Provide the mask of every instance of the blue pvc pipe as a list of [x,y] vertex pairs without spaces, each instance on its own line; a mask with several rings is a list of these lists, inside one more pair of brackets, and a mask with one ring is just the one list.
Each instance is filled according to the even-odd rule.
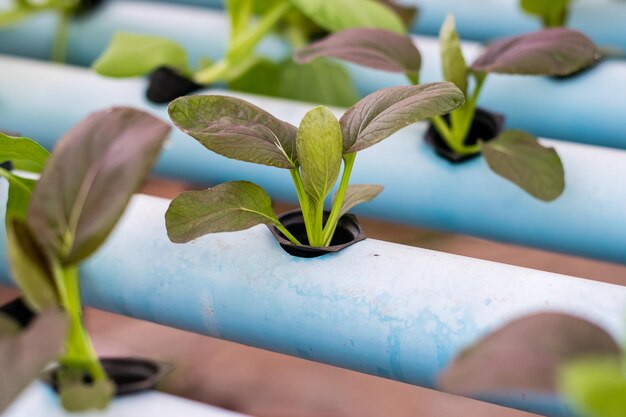
[[[279,246],[265,226],[258,226],[243,232],[208,235],[186,245],[172,244],[167,237],[163,218],[169,200],[139,195],[133,201],[117,228],[101,250],[81,267],[82,290],[86,304],[96,308],[245,344],[417,385],[433,387],[437,376],[460,350],[489,331],[519,316],[546,309],[571,313],[597,322],[617,337],[621,330],[626,291],[623,287],[368,239],[339,253],[315,259],[289,257]],[[512,398],[500,397],[491,401],[550,416],[573,416],[559,400],[526,392]],[[0,243],[0,276],[6,284],[8,272],[3,239]]]
[[[448,13],[454,13],[457,19],[458,31],[463,38],[480,41],[486,41],[541,29],[540,21],[533,16],[523,13],[519,6],[519,0],[400,0],[399,3],[416,6],[419,10],[419,16],[410,30],[414,33],[424,34],[435,36],[439,33],[440,27]],[[623,25],[626,20],[626,4],[618,0],[574,0],[567,26],[583,31],[599,45],[617,47],[626,52],[626,32]],[[225,0],[151,0],[166,3],[172,3],[222,9]]]
[[[364,205],[358,210],[365,214],[407,223],[617,262],[626,263],[626,224],[623,211],[626,189],[616,178],[626,177],[626,152],[617,150],[559,142],[546,142],[556,147],[564,163],[567,184],[565,193],[555,202],[545,203],[535,200],[510,183],[492,173],[482,158],[459,165],[452,165],[436,156],[422,140],[426,125],[421,123],[402,130],[389,139],[358,155],[351,183],[379,183],[387,188],[375,201]],[[164,106],[151,105],[142,98],[145,85],[144,79],[113,80],[100,77],[87,70],[13,58],[2,58],[0,64],[4,75],[0,79],[0,130],[10,130],[35,139],[50,148],[63,133],[93,110],[121,103],[148,110],[165,120],[169,120]],[[156,168],[159,175],[207,184],[240,179],[259,183],[276,199],[297,201],[289,173],[273,168],[236,161],[214,154],[175,128],[171,139]],[[288,101],[238,94],[296,126],[311,105]]]
[[139,416],[162,417],[246,417],[241,414],[159,392],[152,391],[116,398],[106,409],[97,412],[79,413],[68,413],[59,404],[58,396],[48,387],[40,383],[34,383],[28,388],[21,395],[1,416],[6,417],[88,417],[92,416],[103,417],[135,417]]
[[[626,118],[626,100],[620,99],[620,94],[626,75],[626,61],[606,61],[586,73],[567,81],[540,77],[490,76],[480,100],[482,106],[504,113],[508,118],[507,127],[523,129],[540,136],[626,149],[626,123],[619,122]],[[93,17],[73,25],[70,33],[69,62],[83,66],[90,65],[106,46],[114,33],[121,30],[159,34],[176,40],[184,45],[194,63],[204,55],[216,60],[224,54],[229,23],[222,13],[195,8],[152,3],[120,2],[113,1],[98,11]],[[49,54],[49,46],[54,20],[52,15],[40,17],[12,30],[0,31],[0,52],[36,58],[46,58]],[[352,65],[348,69],[361,96],[384,87],[406,83],[404,76],[370,70]],[[416,41],[423,55],[422,82],[441,80],[441,72],[437,39],[418,37]],[[260,47],[263,54],[278,57],[287,53],[285,46],[277,38],[270,38]],[[466,43],[464,48],[469,62],[479,54],[481,49],[476,43]]]

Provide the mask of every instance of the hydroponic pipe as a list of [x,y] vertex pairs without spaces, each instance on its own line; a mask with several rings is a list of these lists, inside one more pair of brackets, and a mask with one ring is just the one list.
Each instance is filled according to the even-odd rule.
[[[163,393],[154,391],[117,398],[104,410],[97,413],[98,417],[134,417],[138,416],[167,417],[183,416],[188,417],[245,417],[244,415]],[[83,417],[96,415],[92,413],[70,413],[63,410],[59,403],[57,395],[49,388],[40,383],[34,383],[1,415],[5,417]]]
[[[419,15],[411,29],[414,33],[437,35],[447,13],[454,13],[457,18],[457,29],[463,38],[481,41],[488,41],[496,38],[510,36],[540,29],[541,26],[538,19],[523,12],[520,7],[520,0],[400,0],[399,3],[418,7]],[[574,0],[571,5],[568,26],[584,32],[598,44],[616,47],[626,51],[626,33],[623,29],[626,18],[626,5],[620,0]],[[166,3],[173,3],[223,9],[224,0],[151,0]]]
[[[566,191],[557,201],[550,203],[539,202],[508,182],[492,173],[482,158],[455,166],[435,155],[422,139],[427,124],[422,123],[407,128],[371,149],[358,153],[351,183],[382,184],[387,188],[378,198],[358,209],[361,213],[386,219],[584,256],[626,263],[626,225],[622,206],[626,199],[626,188],[616,178],[626,177],[626,152],[617,150],[559,142],[543,141],[556,147],[564,163],[566,175]],[[50,148],[63,133],[93,110],[121,104],[145,109],[168,121],[166,107],[151,105],[143,99],[145,80],[135,79],[118,81],[99,77],[87,70],[12,58],[2,58],[0,64],[4,75],[0,79],[0,130],[8,130],[34,138]],[[289,173],[278,169],[236,161],[214,154],[180,131],[173,129],[171,139],[156,168],[159,175],[206,184],[213,184],[231,180],[249,180],[260,184],[276,199],[297,201]],[[292,124],[299,125],[302,116],[312,105],[283,100],[238,94]]]
[[[618,148],[626,148],[626,123],[618,122],[626,118],[626,100],[620,100],[619,89],[626,75],[626,60],[602,63],[588,72],[566,81],[543,77],[504,76],[490,75],[479,101],[482,106],[504,113],[507,117],[507,127],[527,130],[536,135]],[[196,63],[203,55],[216,60],[224,54],[229,23],[223,13],[191,7],[150,3],[114,1],[106,4],[91,16],[73,24],[70,31],[68,62],[82,66],[89,65],[104,49],[116,31],[127,31],[159,34],[176,40],[185,46],[192,62]],[[43,59],[47,59],[55,21],[53,15],[43,15],[11,30],[0,31],[0,52]],[[380,88],[406,83],[404,76],[365,69],[357,66],[348,67],[360,95],[365,95]],[[417,37],[416,41],[423,55],[422,82],[439,81],[441,76],[438,41],[433,38]],[[274,57],[282,56],[287,53],[285,45],[275,38],[270,38],[261,46],[260,53]],[[466,59],[471,62],[481,49],[476,43],[464,43]]]
[[[626,288],[622,287],[374,240],[366,240],[336,254],[314,259],[294,258],[283,251],[264,225],[240,232],[209,235],[184,245],[170,243],[166,234],[164,216],[170,200],[137,195],[109,240],[81,269],[81,285],[86,304],[93,307],[207,335],[426,387],[433,387],[438,374],[461,349],[494,328],[522,315],[546,309],[571,313],[599,323],[617,337],[621,332],[626,301]],[[553,398],[526,393],[514,398],[491,398],[493,402],[551,416],[572,416],[564,405]],[[0,277],[8,284],[5,242],[2,238],[0,245]]]

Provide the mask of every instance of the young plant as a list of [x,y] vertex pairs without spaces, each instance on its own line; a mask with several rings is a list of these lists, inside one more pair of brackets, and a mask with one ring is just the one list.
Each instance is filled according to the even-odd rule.
[[[122,214],[132,195],[139,187],[151,168],[170,129],[167,124],[144,112],[129,108],[117,107],[92,114],[69,131],[59,142],[51,156],[31,139],[0,135],[0,160],[12,162],[15,172],[0,169],[0,174],[9,180],[9,194],[6,220],[8,256],[13,278],[20,289],[27,304],[34,312],[60,306],[69,316],[69,330],[58,376],[58,383],[62,402],[67,409],[76,410],[95,407],[102,408],[107,404],[114,390],[98,359],[82,321],[78,265],[94,253],[106,239]],[[36,182],[19,173],[41,174]]]
[[33,0],[12,0],[8,9],[0,11],[0,27],[15,25],[28,18],[40,13],[53,11],[58,14],[58,21],[55,32],[52,45],[52,55],[51,57],[54,61],[61,62],[65,61],[69,28],[70,23],[72,18],[84,13],[97,6],[102,0],[45,0],[41,1]]
[[[383,89],[368,96],[354,105],[338,120],[327,108],[317,107],[307,112],[298,128],[276,118],[259,108],[241,99],[222,96],[201,96],[181,97],[169,105],[169,116],[177,127],[197,140],[208,149],[229,158],[286,169],[290,172],[300,204],[306,228],[307,242],[298,241],[280,222],[272,209],[270,197],[257,185],[242,181],[228,182],[203,191],[184,192],[173,200],[166,214],[166,225],[170,239],[177,243],[184,243],[208,233],[242,230],[258,224],[275,225],[292,243],[321,247],[329,246],[340,218],[356,205],[371,200],[381,191],[381,187],[369,185],[348,185],[357,153],[385,139],[398,130],[417,121],[448,112],[462,105],[465,97],[452,83],[443,82],[414,86],[405,86]],[[324,205],[339,176],[343,160],[343,171],[328,219],[324,222]]]
[[[130,77],[146,75],[161,67],[167,67],[192,80],[197,86],[224,83],[237,90],[266,95],[297,99],[334,105],[349,106],[358,99],[347,73],[341,66],[330,61],[321,61],[311,65],[295,65],[290,58],[275,63],[254,53],[258,44],[272,33],[282,33],[284,38],[294,47],[304,46],[320,30],[333,32],[347,28],[362,26],[384,28],[400,33],[405,31],[402,17],[412,17],[414,10],[400,7],[388,1],[362,0],[276,0],[265,2],[250,0],[227,0],[226,7],[230,22],[230,34],[225,56],[217,62],[203,62],[196,68],[190,67],[184,48],[174,41],[156,36],[121,33],[116,34],[108,48],[93,65],[94,70],[99,74],[111,77]],[[167,97],[162,102],[170,102]]]
[[6,409],[31,382],[36,379],[46,366],[60,357],[67,330],[67,318],[64,312],[57,309],[49,309],[41,312],[25,330],[20,329],[19,324],[4,314],[0,314],[0,370],[0,413],[3,413]]
[[[493,171],[517,185],[536,198],[546,201],[555,200],[564,190],[564,174],[562,164],[555,150],[541,146],[535,137],[525,132],[514,130],[505,131],[495,138],[478,138],[477,143],[470,142],[469,134],[474,123],[478,100],[489,73],[532,75],[568,75],[594,63],[596,52],[594,44],[581,33],[567,29],[551,29],[506,39],[492,44],[470,67],[466,64],[455,28],[454,18],[450,15],[443,24],[440,35],[442,62],[444,79],[454,83],[467,97],[465,105],[451,112],[447,117],[435,116],[430,119],[440,137],[455,154],[463,156],[481,153]],[[373,68],[406,74],[411,83],[417,83],[420,60],[419,53],[410,38],[386,31],[357,29],[341,32],[297,51],[293,58],[298,62],[306,63],[321,57],[335,57]]]
[[562,27],[565,26],[569,14],[569,10],[572,0],[520,0],[520,6],[523,11],[538,18],[541,22],[544,28]]
[[626,354],[612,337],[600,327],[581,318],[559,313],[540,313],[518,319],[493,332],[474,345],[462,351],[439,378],[440,385],[447,391],[464,395],[523,394],[527,392],[561,394],[585,417],[623,417],[626,413]]

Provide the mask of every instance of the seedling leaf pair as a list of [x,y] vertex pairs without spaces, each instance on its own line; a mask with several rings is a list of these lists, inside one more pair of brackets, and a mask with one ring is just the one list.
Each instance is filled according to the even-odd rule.
[[[466,103],[450,113],[448,120],[434,115],[432,122],[439,134],[452,151],[461,155],[469,155],[481,152],[494,172],[513,182],[538,199],[548,201],[556,199],[564,190],[564,174],[562,164],[554,149],[541,146],[534,136],[519,131],[507,131],[491,141],[483,142],[493,138],[477,138],[479,143],[469,144],[467,140],[474,120],[477,103],[482,88],[489,72],[528,75],[566,75],[577,71],[595,62],[596,49],[592,42],[581,33],[567,29],[552,29],[506,39],[492,44],[470,67],[466,64],[455,27],[454,18],[450,14],[441,28],[440,39],[444,80],[454,83],[467,97]],[[321,57],[334,57],[377,69],[405,73],[412,84],[417,81],[420,61],[419,52],[409,37],[390,32],[373,29],[353,29],[337,33],[301,49],[294,54],[294,59],[299,62],[307,63]]]
[[[364,185],[348,187],[348,183],[357,152],[378,143],[405,126],[433,115],[444,114],[463,104],[463,94],[452,83],[434,83],[425,85],[388,88],[369,95],[349,109],[339,121],[324,107],[314,108],[305,115],[298,128],[277,119],[261,109],[240,99],[224,96],[206,96],[182,97],[170,103],[169,112],[174,124],[214,152],[234,159],[289,169],[294,183],[305,221],[308,244],[321,247],[329,245],[340,217],[357,204],[372,200],[382,189],[377,186]],[[282,226],[273,212],[269,197],[259,186],[244,182],[231,182],[198,192],[183,193],[172,202],[166,214],[166,225],[171,240],[179,244],[209,233],[247,229],[255,224],[273,224],[295,244],[301,243]],[[343,159],[344,169],[328,220],[323,222],[324,204],[339,178]]]
[[[15,166],[34,171],[43,170],[31,193],[25,193],[24,207],[7,210],[7,232],[9,259],[12,273],[28,304],[37,311],[52,307],[63,307],[69,316],[70,324],[65,353],[60,362],[71,372],[89,375],[94,382],[77,389],[75,379],[71,387],[60,386],[62,402],[73,409],[83,406],[100,406],[107,403],[113,392],[83,327],[77,264],[91,255],[109,235],[131,198],[151,168],[170,129],[167,124],[144,112],[129,108],[118,107],[94,113],[70,130],[58,143],[52,156],[24,138],[0,138],[0,156],[15,161]],[[10,181],[10,195],[16,184]],[[81,399],[75,398],[72,393],[81,395]]]

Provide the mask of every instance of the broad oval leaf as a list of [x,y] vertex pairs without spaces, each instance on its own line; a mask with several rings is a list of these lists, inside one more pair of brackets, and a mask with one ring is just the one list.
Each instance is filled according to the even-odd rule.
[[212,188],[201,191],[192,191],[181,193],[171,203],[165,215],[167,232],[171,241],[175,243],[185,243],[207,234],[214,233],[244,230],[259,224],[277,224],[278,220],[271,206],[271,199],[263,189],[255,184],[243,181],[235,181],[218,185]]
[[558,28],[556,29],[548,29],[501,40],[490,45],[487,49],[472,65],[472,69],[479,72],[530,75],[568,75],[578,71],[590,65],[596,60],[597,50],[592,41],[582,33],[570,29]]
[[624,371],[624,357],[619,359],[613,358],[594,357],[575,361],[566,365],[560,372],[559,383],[560,390],[567,400],[571,403],[584,415],[600,417],[623,417],[626,410],[626,375]]
[[541,20],[544,27],[557,27],[564,26],[566,21],[571,0],[521,0],[520,5],[523,10],[527,13],[538,16]]
[[397,131],[413,123],[438,115],[444,115],[461,106],[465,100],[463,93],[453,84],[449,82],[439,82],[412,86],[401,86],[382,89],[367,96],[352,107],[344,114],[340,121],[343,133],[344,153],[350,153],[359,151],[369,147],[385,139]]
[[44,252],[66,264],[74,264],[84,259],[94,252],[107,237],[122,214],[133,193],[140,187],[153,165],[170,130],[168,124],[145,112],[127,107],[115,107],[94,113],[72,128],[58,143],[32,194],[28,216],[28,223],[31,229],[37,231],[36,238]]
[[[377,185],[349,185],[345,193],[343,203],[340,212],[340,217],[349,212],[354,207],[360,204],[371,201],[379,195],[383,190],[383,186]],[[335,195],[332,202],[336,199]]]
[[320,57],[331,57],[341,59],[371,68],[387,71],[405,73],[413,77],[418,77],[421,65],[420,53],[410,37],[386,30],[365,28],[355,28],[338,32],[298,50],[293,56],[297,63],[308,63]]
[[467,94],[467,87],[468,69],[463,54],[459,38],[456,29],[454,16],[449,14],[442,26],[439,34],[442,60],[442,69],[445,80],[453,83],[465,94]]
[[3,371],[0,375],[0,414],[4,411],[32,381],[36,379],[45,366],[58,359],[62,352],[68,327],[67,316],[61,310],[54,309],[41,312],[27,329],[16,333],[14,326],[7,328],[6,319],[0,318],[3,323],[0,327],[0,367]]
[[321,106],[308,111],[303,118],[300,124],[296,141],[304,188],[307,194],[314,200],[318,202],[323,202],[332,189],[339,175],[343,155],[342,148],[342,132],[338,121],[330,110]]
[[518,389],[545,392],[556,392],[559,368],[570,361],[590,356],[602,356],[619,357],[620,348],[613,338],[601,328],[581,318],[559,313],[540,313],[518,319],[493,332],[474,345],[461,352],[441,376],[439,380],[441,386],[447,391],[459,394],[480,394]]
[[405,33],[405,28],[403,22],[392,10],[374,0],[290,0],[301,12],[320,26],[330,32],[337,32],[346,29],[361,27],[385,29],[399,33]]
[[50,155],[48,151],[36,142],[28,138],[22,137],[15,137],[4,134],[0,132],[0,162],[11,161],[14,169],[19,170],[36,173],[40,173],[43,169]]
[[56,287],[51,269],[45,255],[39,247],[30,229],[24,220],[16,217],[9,217],[6,222],[7,236],[7,252],[12,278],[20,289],[27,304],[35,311],[61,306],[58,290]]
[[233,97],[214,95],[180,97],[169,104],[168,111],[172,122],[181,130],[197,140],[208,149],[221,155],[238,160],[289,169],[294,169],[297,160],[296,143],[297,129],[290,124],[282,121],[256,106],[244,100]]
[[543,201],[553,201],[561,195],[565,187],[564,169],[561,161],[555,149],[542,146],[535,137],[525,132],[516,130],[509,130],[504,132],[492,141],[480,143],[482,154],[492,171],[514,183],[534,197]]
[[157,36],[121,32],[115,34],[109,46],[94,63],[91,67],[99,74],[110,77],[133,77],[146,75],[162,65],[184,72],[188,72],[187,55],[183,47],[171,40]]

